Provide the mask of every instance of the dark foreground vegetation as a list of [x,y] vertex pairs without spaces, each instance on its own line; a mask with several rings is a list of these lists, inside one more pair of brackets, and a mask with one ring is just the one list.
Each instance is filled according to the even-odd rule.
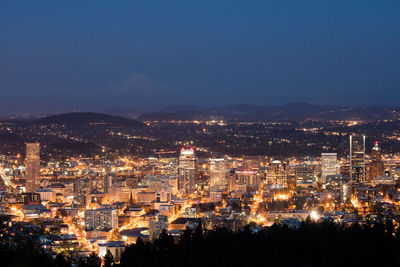
[[[377,224],[366,226],[355,225],[347,228],[330,222],[318,223],[306,222],[297,229],[291,229],[275,225],[269,228],[260,229],[249,226],[236,233],[220,228],[210,231],[205,231],[200,227],[192,231],[186,230],[178,240],[165,233],[161,234],[160,239],[153,242],[143,242],[140,238],[135,245],[128,246],[122,256],[120,266],[265,266],[400,266],[400,240],[398,230],[391,224]],[[94,255],[85,259],[74,261],[67,256],[59,254],[55,259],[28,241],[16,246],[3,243],[0,252],[0,266],[71,266],[71,262],[78,266],[100,266],[100,259]],[[105,262],[104,266],[112,266],[112,257]]]
[[400,238],[395,236],[396,234],[392,224],[388,225],[378,225],[362,227],[358,225],[347,228],[328,222],[320,224],[305,223],[298,229],[291,229],[275,225],[266,229],[254,230],[249,227],[235,234],[223,228],[205,232],[198,229],[192,232],[186,231],[181,237],[179,242],[175,244],[170,236],[162,234],[159,240],[152,243],[146,243],[140,242],[127,248],[123,255],[121,263],[122,266],[398,266],[400,262]]

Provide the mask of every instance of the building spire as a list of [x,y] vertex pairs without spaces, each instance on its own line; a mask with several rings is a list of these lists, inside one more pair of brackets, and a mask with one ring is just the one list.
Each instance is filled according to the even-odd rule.
[[382,149],[380,149],[378,141],[376,141],[374,147],[371,149],[375,151],[379,151]]

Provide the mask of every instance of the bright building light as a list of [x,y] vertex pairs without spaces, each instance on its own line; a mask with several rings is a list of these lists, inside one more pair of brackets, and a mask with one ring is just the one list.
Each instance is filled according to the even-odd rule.
[[317,211],[314,210],[310,212],[310,215],[311,219],[316,220],[318,220],[320,217],[317,212]]

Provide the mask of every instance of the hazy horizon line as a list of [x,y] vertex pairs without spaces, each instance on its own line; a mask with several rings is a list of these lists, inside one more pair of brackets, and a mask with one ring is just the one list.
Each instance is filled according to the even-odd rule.
[[34,111],[27,112],[25,111],[12,111],[9,113],[4,113],[0,115],[0,119],[4,119],[18,117],[16,118],[31,117],[39,117],[55,115],[59,114],[76,113],[94,113],[114,115],[118,112],[126,112],[128,116],[130,111],[132,114],[139,115],[147,113],[163,112],[168,113],[170,108],[188,107],[203,109],[210,109],[219,108],[240,106],[269,107],[281,107],[293,105],[306,105],[320,107],[352,108],[400,108],[400,105],[350,105],[328,104],[320,104],[298,101],[300,102],[288,102],[284,104],[269,105],[267,104],[256,104],[242,103],[234,104],[212,105],[196,105],[192,104],[172,105],[167,105],[163,107],[152,108],[136,107],[123,106],[121,107],[113,107],[80,109],[73,108],[64,110]]

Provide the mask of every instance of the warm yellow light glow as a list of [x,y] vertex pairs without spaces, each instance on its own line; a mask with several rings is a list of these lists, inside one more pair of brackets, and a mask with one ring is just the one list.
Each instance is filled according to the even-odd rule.
[[320,217],[317,212],[317,211],[314,210],[310,212],[310,215],[311,219],[316,220],[318,220]]
[[274,200],[287,200],[289,199],[289,195],[285,194],[277,194],[274,196]]

